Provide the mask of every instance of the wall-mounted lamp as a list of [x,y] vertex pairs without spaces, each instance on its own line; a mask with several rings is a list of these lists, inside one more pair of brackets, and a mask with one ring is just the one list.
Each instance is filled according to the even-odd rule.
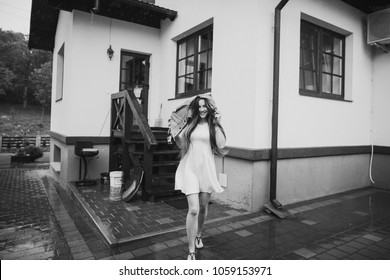
[[110,59],[111,60],[113,56],[114,52],[112,48],[111,49],[111,44],[107,50],[107,53]]

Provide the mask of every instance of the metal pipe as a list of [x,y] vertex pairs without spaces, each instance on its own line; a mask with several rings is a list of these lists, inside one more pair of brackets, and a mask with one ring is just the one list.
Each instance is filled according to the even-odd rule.
[[273,91],[272,114],[271,156],[270,177],[270,200],[271,202],[276,199],[277,177],[277,162],[278,140],[278,126],[279,94],[279,84],[280,44],[280,33],[281,11],[286,4],[290,0],[283,0],[275,7],[274,30],[274,49],[273,72]]
[[90,11],[91,11],[91,13],[95,14],[99,12],[100,8],[100,0],[95,0],[95,4],[94,7],[92,7]]

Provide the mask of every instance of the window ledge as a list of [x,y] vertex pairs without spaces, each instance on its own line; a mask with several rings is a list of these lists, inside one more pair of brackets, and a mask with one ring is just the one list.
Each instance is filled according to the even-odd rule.
[[325,99],[338,101],[349,102],[354,102],[351,100],[347,100],[342,97],[335,96],[324,94],[318,94],[310,92],[300,90],[299,94],[302,96],[312,97],[317,98]]
[[194,97],[198,95],[199,95],[207,93],[211,93],[211,90],[202,90],[204,91],[200,91],[196,93],[187,94],[183,94],[175,97],[173,98],[168,99],[168,101],[184,99]]
[[56,172],[60,172],[61,170],[61,163],[59,162],[51,162],[50,164],[54,171]]

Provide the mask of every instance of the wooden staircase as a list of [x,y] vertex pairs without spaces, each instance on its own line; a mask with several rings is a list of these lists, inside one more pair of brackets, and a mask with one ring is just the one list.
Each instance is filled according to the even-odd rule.
[[167,138],[167,128],[155,127],[149,127],[145,116],[132,91],[128,90],[112,95],[112,107],[110,149],[110,171],[117,170],[122,170],[124,173],[124,181],[128,180],[131,168],[141,166],[144,171],[144,178],[142,184],[142,200],[147,201],[154,202],[157,197],[168,196],[180,194],[180,191],[174,191],[175,172],[179,161],[179,151],[176,146],[168,143]]

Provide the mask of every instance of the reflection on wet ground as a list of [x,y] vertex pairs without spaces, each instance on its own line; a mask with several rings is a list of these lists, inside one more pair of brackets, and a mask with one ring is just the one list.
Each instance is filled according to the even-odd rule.
[[7,170],[0,169],[0,182],[1,188],[0,211],[1,215],[0,228],[0,253],[1,259],[67,259],[71,257],[69,248],[60,226],[53,212],[49,202],[41,180],[34,170],[19,169]]
[[[109,198],[110,185],[97,184],[97,186],[78,188],[72,184],[68,184],[68,190],[74,199],[89,215],[102,233],[109,245],[114,246],[143,238],[179,230],[185,228],[185,223],[187,212],[187,206],[183,209],[178,209],[165,202],[176,198],[173,197],[161,199],[153,203],[147,202],[143,202],[139,196],[126,203],[122,201],[110,201]],[[209,211],[208,222],[216,221],[230,218],[234,215],[238,215],[246,213],[244,210],[235,210],[227,206],[216,203],[212,203],[209,207]],[[55,181],[50,183],[56,185]]]
[[[108,201],[107,186],[99,186],[94,189],[81,189],[63,188],[47,176],[46,170],[37,170],[26,168],[9,168],[1,167],[0,172],[0,259],[185,259],[188,253],[183,219],[187,210],[177,209],[163,202],[152,204],[137,200],[127,203]],[[214,203],[210,205],[211,212],[209,222],[205,227],[203,235],[204,248],[196,251],[197,259],[327,259],[390,259],[390,191],[374,188],[364,188],[358,190],[292,205],[286,207],[292,216],[283,220],[262,212],[247,213]],[[121,239],[122,234],[127,234],[125,239]],[[112,238],[112,245],[107,238]]]

